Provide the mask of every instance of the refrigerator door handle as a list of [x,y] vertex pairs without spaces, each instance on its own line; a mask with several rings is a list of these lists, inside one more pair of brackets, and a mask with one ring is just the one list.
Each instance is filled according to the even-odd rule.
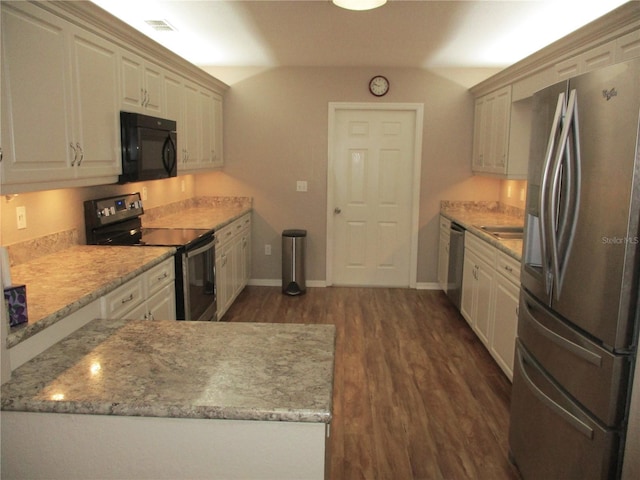
[[535,316],[533,312],[535,308],[528,301],[524,300],[525,312],[531,324],[539,333],[547,338],[559,347],[572,353],[578,357],[598,367],[602,367],[602,357],[591,351],[569,340],[558,334],[541,323]]
[[[556,299],[560,298],[566,267],[566,258],[569,253],[575,232],[580,193],[580,169],[577,108],[577,95],[574,88],[570,93],[566,109],[566,113],[555,159],[552,170],[550,197],[550,236],[552,265]],[[565,209],[560,217],[559,200],[564,195]],[[560,189],[566,189],[563,193]]]
[[589,439],[593,438],[594,433],[593,429],[557,403],[542,391],[532,380],[527,373],[526,366],[524,360],[524,356],[528,356],[521,348],[517,348],[517,359],[524,382],[531,392],[545,405],[579,432]]
[[548,201],[551,194],[549,191],[550,181],[550,175],[552,170],[554,154],[556,145],[555,144],[560,123],[565,114],[566,110],[565,93],[563,92],[558,95],[558,99],[546,150],[542,172],[541,185],[541,190],[539,198],[541,253],[543,280],[546,293],[550,294],[552,286],[552,275],[549,254],[549,245],[553,230],[553,224],[550,222]]

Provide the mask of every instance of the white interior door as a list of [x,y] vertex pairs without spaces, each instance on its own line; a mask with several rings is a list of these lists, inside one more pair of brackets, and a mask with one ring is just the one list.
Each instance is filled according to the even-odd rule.
[[415,286],[417,247],[417,210],[420,170],[422,119],[422,105],[387,105],[383,108],[380,104],[352,105],[330,104],[328,222],[328,284],[345,285],[404,287]]

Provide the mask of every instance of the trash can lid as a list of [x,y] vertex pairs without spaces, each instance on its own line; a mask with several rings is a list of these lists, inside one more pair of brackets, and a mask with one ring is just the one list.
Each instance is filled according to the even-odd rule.
[[284,230],[282,234],[283,237],[306,237],[307,233],[307,231],[302,229],[287,229],[289,230]]

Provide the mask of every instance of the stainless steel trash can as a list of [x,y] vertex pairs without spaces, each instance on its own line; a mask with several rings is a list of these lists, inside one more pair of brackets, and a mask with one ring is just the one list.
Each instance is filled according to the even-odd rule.
[[298,229],[289,229],[282,232],[282,293],[289,295],[299,295],[306,293],[305,264],[305,247],[307,231]]

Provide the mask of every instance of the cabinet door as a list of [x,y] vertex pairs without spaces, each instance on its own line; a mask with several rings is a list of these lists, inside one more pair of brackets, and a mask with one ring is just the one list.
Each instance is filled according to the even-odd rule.
[[250,227],[244,230],[242,237],[242,251],[241,255],[242,269],[242,275],[241,288],[244,288],[248,283],[250,278],[251,268],[251,236]]
[[217,299],[217,315],[219,321],[229,307],[231,296],[231,283],[230,279],[231,273],[229,247],[229,243],[217,249],[216,254],[216,277]]
[[438,281],[443,291],[447,291],[448,272],[449,260],[449,246],[450,236],[448,231],[446,232],[441,229],[439,239],[438,273]]
[[147,318],[151,320],[176,320],[175,288],[172,282],[171,284],[164,287],[159,291],[149,297],[146,303],[147,311]]
[[67,24],[56,17],[29,4],[21,3],[18,10],[14,5],[2,4],[2,143],[3,149],[2,182],[6,184],[61,180],[73,177],[71,166],[73,152],[69,146],[72,140],[70,73],[67,51]]
[[494,283],[494,267],[479,259],[477,262],[474,300],[475,306],[473,327],[476,333],[485,346],[489,346],[489,338],[493,322],[492,299]]
[[486,109],[486,97],[481,97],[475,100],[473,147],[472,171],[481,171],[484,163],[485,144],[488,133],[488,125]]
[[200,90],[199,94],[199,98],[201,117],[201,129],[202,133],[201,138],[200,159],[200,163],[202,167],[212,166],[215,155],[215,117],[213,93],[206,90]]
[[212,147],[213,151],[213,166],[220,167],[224,165],[223,148],[223,100],[220,95],[214,94],[213,97],[213,119],[214,123],[213,128],[213,143]]
[[506,174],[508,147],[509,135],[511,100],[511,92],[510,87],[497,92],[493,100],[491,112],[492,117],[490,139],[491,137],[491,147],[490,151],[491,163],[493,173]]
[[73,29],[71,37],[71,52],[73,75],[74,108],[75,116],[74,120],[75,144],[78,151],[78,160],[75,165],[77,177],[88,178],[121,174],[118,87],[118,54],[113,44],[80,29]]
[[473,252],[465,248],[463,267],[462,291],[461,296],[461,307],[460,312],[470,326],[473,326],[474,321],[475,309],[474,301],[475,297],[475,293],[477,288],[476,283],[476,268],[477,258]]
[[199,90],[196,85],[186,82],[184,85],[184,112],[185,134],[183,135],[184,141],[183,160],[180,165],[186,170],[197,168],[200,156],[201,134],[201,123],[200,121],[201,115],[199,106],[200,98]]
[[120,55],[121,95],[121,109],[125,111],[141,113],[143,111],[144,95],[144,62],[142,58],[130,52],[123,50]]
[[156,116],[163,116],[164,108],[163,109],[164,92],[163,69],[159,66],[149,62],[145,62],[143,69],[144,103],[145,114]]
[[496,286],[494,324],[490,344],[490,350],[494,358],[510,380],[512,379],[516,336],[518,317],[518,304],[519,290],[518,286],[514,284],[501,275],[496,275]]

